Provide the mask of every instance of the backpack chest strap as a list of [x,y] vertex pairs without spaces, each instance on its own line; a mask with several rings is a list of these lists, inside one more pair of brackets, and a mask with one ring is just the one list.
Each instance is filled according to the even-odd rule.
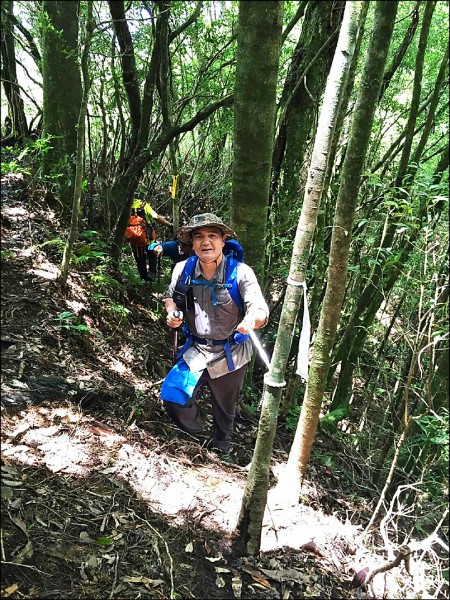
[[194,285],[203,285],[211,287],[211,294],[213,306],[218,306],[218,302],[217,297],[215,291],[215,286],[219,286],[226,289],[231,289],[232,284],[226,283],[210,282],[212,281],[202,280],[193,279],[189,282]]

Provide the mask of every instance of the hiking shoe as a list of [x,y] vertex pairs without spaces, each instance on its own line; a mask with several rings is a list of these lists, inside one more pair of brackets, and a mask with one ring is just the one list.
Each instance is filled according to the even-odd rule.
[[228,451],[223,451],[217,448],[210,448],[209,451],[211,452],[221,461],[229,464],[234,463],[234,459],[230,452]]
[[209,439],[209,440],[206,445],[207,449],[213,452],[225,453],[225,454],[230,452],[231,448],[231,443],[224,440],[225,441],[218,441],[214,439]]
[[230,451],[230,445],[226,448],[220,448],[211,440],[206,446],[207,449],[218,457],[221,461],[229,463],[233,463],[234,461]]
[[172,428],[169,433],[168,436],[169,439],[172,439],[179,438],[182,433],[181,430],[180,430],[176,428]]
[[233,456],[229,453],[218,453],[217,455],[220,460],[228,464],[232,464],[235,462]]
[[182,429],[178,427],[173,427],[168,435],[169,439],[180,438],[186,439],[189,438],[197,438],[201,440],[208,435],[202,430],[196,431],[187,431]]

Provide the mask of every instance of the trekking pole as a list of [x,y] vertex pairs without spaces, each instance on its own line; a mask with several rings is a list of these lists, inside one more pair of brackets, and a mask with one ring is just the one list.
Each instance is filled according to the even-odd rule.
[[158,284],[160,283],[161,267],[161,255],[159,254],[157,258],[157,280]]
[[[177,354],[178,344],[178,333],[177,329],[174,329],[173,336],[173,358],[174,362],[175,362]],[[181,311],[177,310],[173,312],[173,317],[176,318],[180,318],[181,316]]]
[[253,329],[249,329],[249,334],[252,341],[258,351],[259,354],[262,360],[268,369],[270,368],[270,361],[266,352],[262,346],[260,341]]

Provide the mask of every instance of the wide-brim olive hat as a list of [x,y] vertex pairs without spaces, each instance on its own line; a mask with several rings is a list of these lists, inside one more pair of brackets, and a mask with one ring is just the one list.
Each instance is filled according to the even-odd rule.
[[222,231],[223,234],[231,238],[236,238],[237,236],[235,232],[229,227],[223,223],[222,219],[211,213],[203,213],[192,217],[188,225],[180,228],[178,232],[178,236],[181,241],[188,243],[192,241],[191,235],[194,230],[205,227],[215,227]]

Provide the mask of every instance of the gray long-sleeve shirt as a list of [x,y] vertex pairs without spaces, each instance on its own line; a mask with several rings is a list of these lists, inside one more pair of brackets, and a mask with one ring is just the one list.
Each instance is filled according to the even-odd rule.
[[[258,309],[264,310],[268,318],[269,310],[253,270],[244,263],[238,263],[236,278],[244,307],[244,314],[239,309],[231,297],[227,289],[223,287],[226,262],[225,257],[209,281],[218,282],[214,289],[217,300],[217,306],[213,305],[212,289],[210,285],[192,284],[194,294],[195,308],[185,315],[186,321],[191,333],[197,337],[217,340],[226,339],[232,334],[246,313]],[[229,372],[223,345],[214,346],[195,343],[184,353],[183,357],[191,371],[200,371],[206,368],[211,378],[216,378],[224,375]],[[252,340],[248,339],[242,343],[231,346],[233,360],[236,370],[251,361],[252,351]],[[163,297],[172,298],[176,284],[181,278],[186,260],[177,264],[173,271],[171,281]],[[199,261],[195,268],[192,279],[207,281],[202,274]]]

